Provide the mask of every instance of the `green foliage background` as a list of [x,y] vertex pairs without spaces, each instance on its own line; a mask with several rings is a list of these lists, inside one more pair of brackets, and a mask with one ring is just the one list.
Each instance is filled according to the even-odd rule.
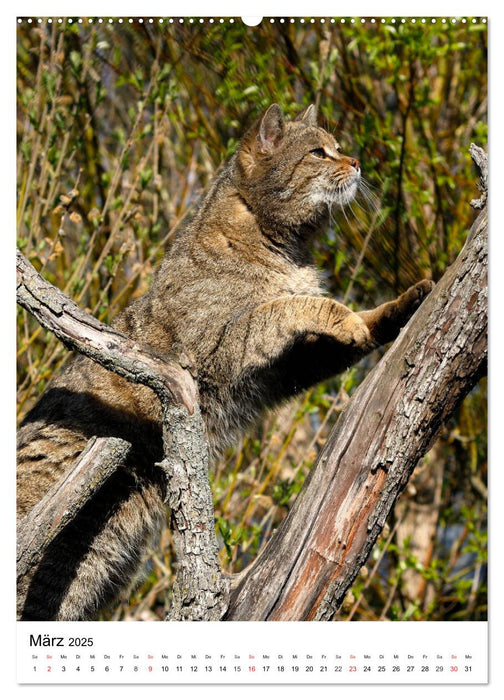
[[[316,255],[330,293],[354,307],[373,306],[426,276],[437,280],[460,251],[474,216],[468,202],[477,195],[468,149],[471,141],[487,146],[487,24],[481,20],[383,19],[264,19],[259,27],[246,27],[240,20],[170,19],[67,18],[18,24],[18,203],[18,246],[48,279],[104,321],[109,321],[129,300],[147,290],[155,266],[223,160],[232,152],[244,131],[272,101],[279,103],[290,118],[311,102],[318,106],[320,123],[335,134],[344,152],[358,157],[373,195],[347,210],[317,244]],[[337,619],[486,619],[486,384],[484,380],[470,395],[413,478],[383,536]],[[378,353],[352,371],[316,389],[267,419],[225,456],[212,479],[223,566],[236,572],[250,561],[287,512],[328,432],[368,367],[379,359]],[[65,356],[65,349],[20,309],[18,313],[18,393],[20,418],[30,409]],[[161,550],[150,553],[148,579],[139,594],[121,602],[114,618],[158,619],[173,576],[170,531],[165,532]],[[404,525],[424,506],[434,519],[427,544],[419,548],[412,535],[401,535]]]

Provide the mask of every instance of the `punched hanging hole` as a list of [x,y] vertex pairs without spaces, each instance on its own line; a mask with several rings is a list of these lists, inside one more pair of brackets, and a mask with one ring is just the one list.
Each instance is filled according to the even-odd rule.
[[244,24],[248,26],[255,26],[259,25],[263,18],[261,17],[243,17],[241,18]]

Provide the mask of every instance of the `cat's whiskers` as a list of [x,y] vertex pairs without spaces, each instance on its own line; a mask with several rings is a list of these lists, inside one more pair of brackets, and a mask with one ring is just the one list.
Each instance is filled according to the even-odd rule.
[[350,222],[347,213],[349,207],[354,217],[358,217],[353,206],[354,201],[357,206],[361,206],[356,197],[361,194],[366,202],[370,204],[372,208],[376,210],[377,206],[373,199],[368,187],[367,183],[363,182],[361,176],[348,178],[348,173],[342,171],[337,174],[328,193],[327,202],[330,226],[336,226],[336,221],[335,210],[342,212],[348,225]]
[[342,182],[344,183],[335,182],[331,190],[328,202],[329,217],[331,226],[336,225],[336,218],[334,212],[336,208],[341,210],[348,224],[349,222],[345,208],[347,204],[351,201],[351,197],[348,191],[348,183]]
[[372,214],[376,215],[381,211],[380,201],[378,197],[371,191],[372,186],[363,178],[361,178],[359,192],[362,196],[362,199],[368,204]]

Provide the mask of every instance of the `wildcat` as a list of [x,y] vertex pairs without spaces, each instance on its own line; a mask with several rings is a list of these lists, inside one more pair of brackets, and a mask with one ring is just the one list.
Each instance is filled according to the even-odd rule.
[[[112,325],[162,357],[178,342],[195,357],[202,413],[211,454],[217,456],[238,437],[263,410],[347,368],[374,348],[393,339],[434,285],[423,279],[393,301],[357,314],[323,294],[310,252],[314,237],[326,226],[336,210],[351,202],[360,187],[360,162],[342,154],[334,137],[318,126],[314,106],[310,106],[293,121],[286,121],[279,106],[274,103],[248,132],[209,189],[189,224],[182,229],[159,267],[149,292],[126,307]],[[162,456],[159,403],[148,388],[128,382],[80,355],[71,360],[23,421],[18,434],[18,517],[24,517],[48,488],[66,472],[93,435],[125,437],[133,446],[126,464],[113,475],[49,547],[41,563],[18,588],[18,617],[27,620],[88,620],[115,601],[136,576],[146,548],[157,538],[165,522],[164,479],[155,464]]]

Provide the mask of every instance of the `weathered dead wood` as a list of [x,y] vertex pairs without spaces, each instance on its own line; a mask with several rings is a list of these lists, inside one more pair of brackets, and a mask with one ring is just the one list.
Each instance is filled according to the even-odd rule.
[[251,566],[233,579],[230,605],[225,620],[331,620],[368,556],[397,498],[404,488],[416,464],[429,448],[444,423],[486,370],[487,352],[487,216],[485,207],[474,223],[463,250],[375,369],[368,375],[341,416],[286,520]]
[[[86,355],[106,368],[131,381],[149,386],[156,394],[162,405],[164,458],[160,464],[167,477],[167,501],[172,510],[172,522],[178,561],[170,619],[219,619],[227,606],[228,581],[221,572],[214,526],[213,500],[208,480],[208,455],[204,428],[199,407],[197,385],[190,371],[191,362],[181,349],[171,353],[168,359],[161,359],[80,309],[75,303],[41,277],[23,255],[17,251],[17,302],[33,314],[42,326],[52,331],[67,347]],[[18,525],[18,581],[37,565],[48,545],[112,472],[122,464],[129,448],[128,442],[113,437],[90,442],[80,459]]]
[[474,163],[479,171],[479,181],[477,186],[481,193],[481,197],[477,199],[473,199],[470,203],[473,208],[480,210],[486,205],[488,193],[488,157],[486,152],[480,147],[473,143],[470,146],[469,150]]
[[165,620],[219,620],[226,611],[229,601],[230,579],[222,573],[219,561],[219,549],[215,534],[213,502],[208,477],[207,444],[202,438],[203,424],[199,410],[188,418],[178,406],[165,406],[164,429],[165,458],[161,464],[167,475],[170,488],[168,503],[172,509],[171,520],[172,533],[177,555],[176,577],[171,595],[171,603]]

